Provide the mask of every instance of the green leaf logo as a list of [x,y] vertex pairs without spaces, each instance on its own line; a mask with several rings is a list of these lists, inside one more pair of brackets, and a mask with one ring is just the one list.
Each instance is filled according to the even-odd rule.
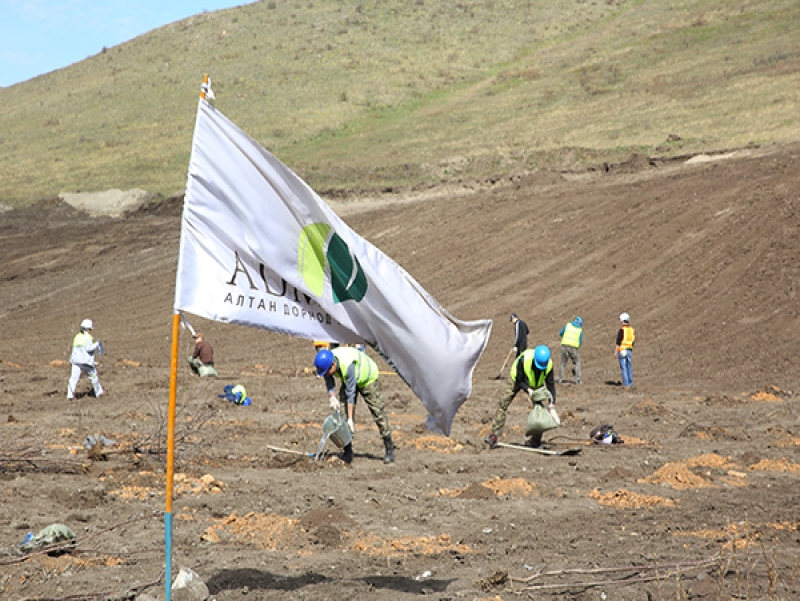
[[[331,229],[326,223],[316,223],[303,228],[300,236],[298,251],[298,269],[310,291],[317,296],[322,296],[324,289],[325,268],[326,262],[330,268],[331,284],[334,302],[339,303],[349,300],[358,302],[364,298],[368,288],[368,281],[358,260],[341,237],[334,232],[328,240]],[[327,240],[327,252],[324,251]]]

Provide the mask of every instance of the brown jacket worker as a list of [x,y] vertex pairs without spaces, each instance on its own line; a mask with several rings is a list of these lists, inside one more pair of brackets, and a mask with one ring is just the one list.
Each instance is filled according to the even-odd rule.
[[198,332],[195,336],[196,343],[193,355],[188,360],[192,371],[201,376],[218,376],[217,372],[214,367],[214,358],[212,346],[204,338],[203,334]]
[[[548,401],[548,409],[555,420],[559,421],[555,407],[556,399],[556,391],[550,349],[544,345],[540,345],[533,349],[527,350],[518,357],[511,366],[508,383],[505,396],[500,400],[494,419],[491,432],[485,441],[491,448],[495,446],[505,425],[508,407],[518,392],[522,390],[527,393],[533,402]],[[531,436],[526,442],[527,446],[538,447],[541,443],[541,432]]]
[[[331,409],[339,412],[342,403],[346,404],[347,425],[354,434],[354,414],[357,395],[361,395],[371,412],[384,443],[385,449],[384,463],[391,463],[395,461],[391,429],[385,411],[380,387],[378,366],[365,352],[351,347],[338,347],[331,350],[320,350],[316,355],[314,364],[318,377],[324,377]],[[352,442],[344,447],[342,458],[347,463],[352,462],[353,457]],[[336,398],[334,377],[338,377],[342,382],[339,392],[339,399]]]

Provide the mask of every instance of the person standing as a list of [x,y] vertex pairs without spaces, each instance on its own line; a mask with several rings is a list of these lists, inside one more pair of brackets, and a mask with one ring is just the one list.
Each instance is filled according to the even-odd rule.
[[95,398],[104,395],[104,390],[100,383],[96,367],[96,356],[103,353],[102,341],[94,341],[92,336],[93,324],[90,319],[84,319],[80,325],[80,331],[73,339],[70,361],[71,365],[71,373],[68,383],[67,400],[75,400],[75,391],[82,373],[87,375],[92,385]]
[[194,337],[196,342],[193,354],[188,360],[191,368],[194,373],[204,377],[208,376],[217,377],[218,374],[214,366],[214,360],[213,349],[209,342],[205,340],[204,335],[198,332]]
[[527,348],[527,337],[529,333],[529,329],[526,323],[520,319],[516,313],[512,313],[510,316],[510,320],[514,326],[515,330],[515,340],[513,350],[517,359]]
[[[340,412],[342,404],[346,404],[346,414],[348,427],[353,434],[355,430],[354,421],[357,394],[361,395],[371,412],[385,447],[384,464],[395,462],[394,450],[390,426],[384,407],[379,380],[379,370],[377,364],[364,352],[352,347],[339,347],[331,350],[324,349],[317,352],[314,363],[317,376],[324,377],[331,409]],[[352,442],[344,447],[342,458],[346,463],[351,463],[353,458]],[[335,376],[342,381],[337,400]]]
[[[556,422],[560,421],[555,407],[556,399],[556,391],[550,349],[544,345],[540,345],[533,349],[529,349],[524,352],[512,363],[505,395],[500,401],[494,417],[491,434],[484,440],[490,447],[495,448],[506,422],[508,408],[518,392],[521,390],[527,393],[533,403],[548,402],[548,410]],[[540,447],[542,433],[538,432],[531,435],[526,441],[526,445],[534,447]]]
[[633,387],[632,364],[632,351],[635,340],[635,330],[630,324],[630,318],[628,313],[623,313],[619,315],[620,325],[616,340],[615,355],[618,359],[621,371],[622,381],[623,386],[629,388]]
[[580,385],[581,381],[581,370],[579,349],[583,341],[582,317],[577,316],[571,323],[567,323],[559,332],[559,336],[561,340],[561,348],[560,361],[558,375],[556,382],[560,384],[563,380],[564,376],[564,370],[568,360],[572,360],[575,383]]

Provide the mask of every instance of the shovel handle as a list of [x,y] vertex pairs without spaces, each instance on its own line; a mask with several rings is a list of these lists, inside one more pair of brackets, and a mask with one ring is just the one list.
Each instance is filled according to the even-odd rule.
[[499,372],[498,377],[502,376],[502,373],[506,365],[514,350],[515,349],[511,348],[504,361]]

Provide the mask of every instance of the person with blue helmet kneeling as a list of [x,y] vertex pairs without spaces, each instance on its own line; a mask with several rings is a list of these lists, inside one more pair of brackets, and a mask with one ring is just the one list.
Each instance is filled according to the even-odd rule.
[[[556,392],[551,353],[548,347],[544,345],[540,345],[532,349],[525,350],[512,364],[505,395],[500,401],[493,421],[491,434],[484,440],[492,449],[496,446],[506,422],[508,408],[518,392],[522,390],[527,393],[533,404],[547,402],[549,412],[556,423],[560,423],[555,407],[556,397]],[[542,432],[532,432],[526,440],[526,446],[539,447],[541,443]]]
[[247,395],[245,387],[240,384],[235,385],[228,385],[224,386],[224,393],[217,396],[223,398],[238,405],[247,406],[251,405],[251,400]]

